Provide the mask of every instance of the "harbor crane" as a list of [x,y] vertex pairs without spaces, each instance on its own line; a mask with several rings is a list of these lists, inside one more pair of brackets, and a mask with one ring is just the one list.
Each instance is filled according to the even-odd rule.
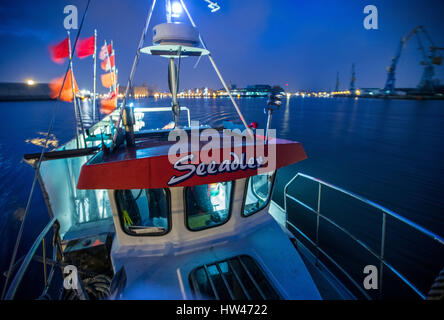
[[350,84],[350,92],[353,94],[355,94],[355,88],[356,90],[355,86],[356,76],[355,69],[355,65],[353,62],[352,66],[352,70]]
[[337,72],[336,81],[335,88],[335,92],[338,92],[339,90],[339,72]]
[[[437,51],[444,50],[444,48],[437,47],[424,27],[420,25],[412,30],[409,34],[401,39],[396,54],[392,59],[391,65],[387,69],[387,80],[383,91],[386,94],[391,95],[395,93],[395,84],[396,76],[395,78],[397,64],[399,60],[403,49],[408,41],[412,36],[416,35],[419,47],[423,57],[423,61],[420,62],[424,67],[423,75],[420,82],[417,87],[419,92],[424,93],[434,93],[434,65],[441,65],[443,58],[437,55]],[[425,47],[424,47],[422,38],[426,39],[430,43],[429,50],[428,54]]]

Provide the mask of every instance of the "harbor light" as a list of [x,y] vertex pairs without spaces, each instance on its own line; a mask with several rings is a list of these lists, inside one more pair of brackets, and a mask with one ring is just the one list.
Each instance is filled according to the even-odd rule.
[[177,18],[182,14],[183,10],[181,3],[177,2],[179,1],[174,1],[171,6],[171,9],[172,17]]
[[26,80],[26,84],[29,86],[31,86],[35,85],[35,81],[31,79],[27,79],[29,80]]

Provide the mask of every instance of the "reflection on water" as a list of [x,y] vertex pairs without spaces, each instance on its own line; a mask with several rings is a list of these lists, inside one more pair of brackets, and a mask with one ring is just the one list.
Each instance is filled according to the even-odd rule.
[[54,134],[50,134],[47,141],[47,133],[41,132],[37,133],[41,136],[30,139],[26,139],[25,142],[28,143],[32,144],[39,147],[43,147],[45,146],[45,144],[48,149],[54,149],[58,147],[59,143],[57,139]]

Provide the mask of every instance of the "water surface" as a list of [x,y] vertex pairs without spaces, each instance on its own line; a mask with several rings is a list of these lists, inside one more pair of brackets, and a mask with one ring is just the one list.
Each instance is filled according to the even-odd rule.
[[[299,141],[305,148],[308,159],[283,169],[278,173],[274,200],[283,206],[283,185],[298,172],[303,172],[357,193],[402,215],[444,237],[444,206],[442,190],[444,190],[443,142],[444,134],[444,101],[436,101],[349,99],[290,98],[273,117],[272,127],[276,128],[278,137]],[[2,237],[0,248],[0,271],[6,271],[33,177],[33,169],[21,160],[24,153],[39,152],[40,148],[31,143],[29,139],[42,138],[48,127],[49,121],[56,104],[52,102],[1,102],[0,106],[3,116],[3,123],[0,129],[0,230]],[[211,125],[221,125],[223,120],[239,121],[235,111],[228,99],[182,99],[181,104],[190,107],[192,118]],[[39,188],[37,188],[32,203],[19,256],[28,248],[48,219],[45,205]],[[61,145],[74,136],[74,113],[71,103],[60,103],[53,138]],[[257,121],[262,129],[266,123],[266,116],[263,111],[266,99],[237,99],[237,101],[248,122]],[[426,266],[421,268],[431,279],[433,273],[444,266],[443,256],[437,257],[433,267]],[[402,253],[403,265],[417,265],[421,264],[410,249]],[[138,100],[137,105],[171,106],[169,100]],[[347,221],[360,221],[359,212],[337,213]],[[371,233],[370,238],[379,239],[377,226]],[[414,250],[421,253],[427,249],[420,245]],[[373,223],[379,227],[378,218],[373,214]],[[406,240],[391,239],[395,244]],[[426,289],[430,279],[423,284]],[[297,185],[292,192],[298,192]]]

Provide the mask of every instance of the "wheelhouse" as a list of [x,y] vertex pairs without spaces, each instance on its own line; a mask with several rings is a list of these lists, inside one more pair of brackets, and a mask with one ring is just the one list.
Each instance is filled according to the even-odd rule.
[[[176,142],[168,139],[172,132],[150,134],[136,139],[136,145],[131,148],[123,148],[111,154],[101,152],[87,162],[82,168],[78,182],[77,189],[104,189],[108,191],[119,249],[137,246],[140,251],[150,251],[170,243],[185,247],[205,238],[214,242],[242,229],[254,228],[254,222],[267,213],[271,198],[276,170],[281,167],[301,160],[307,157],[300,143],[278,139],[271,139],[264,144],[264,136],[256,135],[252,138],[223,130],[213,130],[222,141],[226,134],[240,139],[230,139],[231,143],[211,152],[219,155],[219,159],[203,159],[202,152],[208,146],[199,139],[198,148],[193,145],[193,135],[206,135],[205,130],[183,131],[190,134],[187,140]],[[190,150],[189,153],[176,154],[176,160],[171,161],[172,150]],[[265,160],[257,160],[261,151],[264,156],[272,156],[274,162]],[[193,163],[194,157],[200,160]]]

